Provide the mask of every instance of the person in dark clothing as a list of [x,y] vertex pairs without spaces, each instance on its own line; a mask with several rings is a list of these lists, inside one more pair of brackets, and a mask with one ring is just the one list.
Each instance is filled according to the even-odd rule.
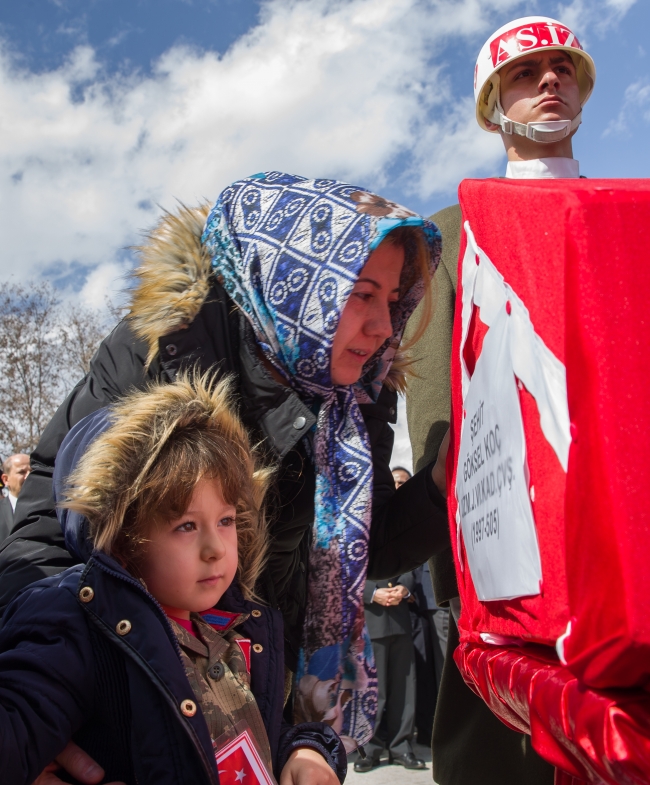
[[[314,723],[291,727],[281,721],[283,699],[282,634],[266,635],[266,650],[258,642],[247,658],[249,641],[240,632],[250,615],[282,630],[278,611],[258,609],[251,596],[265,554],[267,533],[261,506],[271,473],[261,467],[243,426],[233,412],[228,379],[216,385],[208,376],[155,386],[85,418],[64,439],[53,477],[65,541],[86,563],[26,588],[9,606],[0,635],[0,750],[3,785],[28,785],[72,737],[90,752],[109,778],[118,777],[126,784],[218,783],[215,756],[228,740],[247,732],[255,742],[264,766],[292,784],[305,778],[317,785],[333,785],[345,779],[346,761],[342,743],[327,725]],[[214,609],[231,587],[237,610]],[[228,770],[227,761],[220,760],[219,769]]]
[[[256,593],[284,616],[285,666],[300,678],[332,683],[347,702],[327,719],[343,736],[353,716],[358,730],[350,745],[365,741],[372,728],[371,718],[361,716],[369,703],[357,699],[356,687],[339,676],[350,673],[337,658],[363,649],[362,577],[380,578],[407,572],[447,543],[446,505],[427,466],[396,493],[389,467],[398,391],[405,384],[398,348],[404,324],[429,285],[423,285],[439,261],[440,243],[436,227],[395,204],[348,184],[269,173],[236,183],[225,190],[210,216],[206,207],[166,215],[143,247],[129,314],[100,346],[88,374],[73,390],[46,429],[32,457],[32,470],[20,499],[13,534],[0,546],[0,608],[28,583],[60,572],[80,560],[67,549],[55,516],[51,489],[52,467],[66,432],[85,416],[154,381],[173,381],[180,370],[192,367],[235,375],[240,416],[277,469],[269,500],[271,547]],[[374,691],[372,673],[358,673],[359,688]],[[359,276],[372,259],[375,277]],[[313,670],[333,668],[335,676]]]
[[408,769],[425,769],[425,763],[414,755],[411,744],[414,732],[415,708],[415,663],[408,600],[414,587],[412,577],[408,575],[388,581],[366,581],[364,589],[365,616],[376,661],[378,684],[377,722],[374,737],[364,746],[366,757],[355,761],[354,770],[358,772],[367,772],[379,764],[380,757],[384,749],[388,750],[390,763],[401,765]]
[[13,454],[2,463],[2,483],[13,508],[15,510],[16,504],[24,483],[30,472],[30,462],[29,455],[22,453]]
[[411,600],[409,604],[415,654],[416,674],[416,706],[415,719],[418,743],[429,746],[431,742],[434,714],[442,673],[447,645],[449,621],[449,610],[436,605],[428,562],[412,571],[413,587]]
[[0,544],[11,532],[13,525],[15,508],[24,483],[30,472],[30,462],[28,454],[21,453],[10,456],[2,464],[2,493],[0,493]]

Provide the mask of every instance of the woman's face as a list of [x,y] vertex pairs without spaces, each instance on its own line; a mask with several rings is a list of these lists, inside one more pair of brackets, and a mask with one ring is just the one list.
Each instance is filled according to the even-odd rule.
[[399,287],[404,258],[404,248],[382,242],[370,255],[362,270],[342,313],[332,346],[331,377],[333,385],[351,385],[358,381],[365,363],[393,333],[390,305],[399,299]]

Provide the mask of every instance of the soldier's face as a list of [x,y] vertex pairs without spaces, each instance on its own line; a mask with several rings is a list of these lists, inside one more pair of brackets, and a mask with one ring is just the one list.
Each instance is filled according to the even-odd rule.
[[214,607],[234,579],[238,563],[236,509],[224,501],[217,481],[204,479],[197,483],[188,508],[182,516],[154,529],[149,535],[145,553],[139,568],[148,589],[169,615],[188,620],[191,612],[200,612]]
[[522,123],[559,120],[573,120],[580,111],[580,99],[576,68],[570,56],[561,50],[548,50],[531,54],[531,57],[523,57],[504,67],[499,71],[501,103],[506,116],[511,120]]

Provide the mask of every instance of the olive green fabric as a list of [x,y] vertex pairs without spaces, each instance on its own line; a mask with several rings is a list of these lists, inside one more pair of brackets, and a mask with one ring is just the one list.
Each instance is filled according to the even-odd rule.
[[513,731],[500,721],[479,697],[467,687],[453,659],[453,653],[459,642],[458,629],[450,613],[447,651],[435,713],[432,746],[432,760],[433,778],[438,785],[553,785],[555,769],[533,750],[529,735]]
[[[529,736],[515,732],[504,725],[465,683],[453,659],[453,654],[459,643],[457,626],[450,613],[448,645],[435,712],[432,745],[433,778],[438,785],[554,785],[554,768],[534,752]],[[442,210],[431,217],[442,233],[442,258],[432,283],[435,310],[425,333],[413,349],[415,377],[410,377],[406,396],[408,425],[415,471],[436,459],[440,444],[449,425],[451,401],[450,385],[451,345],[454,316],[461,227],[461,212],[458,204]],[[429,561],[436,602],[443,607],[459,595],[451,544]],[[407,337],[415,330],[419,313],[415,311],[408,326]]]
[[[442,233],[442,257],[432,282],[434,312],[426,331],[412,351],[414,376],[409,378],[407,394],[407,418],[415,471],[435,460],[442,440],[449,426],[450,416],[450,372],[451,342],[457,281],[457,272],[461,225],[461,212],[458,204],[442,210],[431,217]],[[447,607],[450,600],[458,595],[452,552],[450,546],[431,559],[429,563],[437,605]],[[422,304],[415,312],[408,323],[406,337],[413,335],[421,317]]]
[[[432,288],[434,311],[426,331],[413,350],[415,377],[409,379],[407,395],[407,418],[413,454],[415,472],[436,459],[439,447],[450,422],[450,370],[451,342],[457,281],[457,271],[461,225],[461,215],[459,204],[442,210],[431,217],[440,230],[443,242],[441,260],[433,279]],[[423,304],[422,302],[409,321],[407,337],[412,335],[419,321]]]

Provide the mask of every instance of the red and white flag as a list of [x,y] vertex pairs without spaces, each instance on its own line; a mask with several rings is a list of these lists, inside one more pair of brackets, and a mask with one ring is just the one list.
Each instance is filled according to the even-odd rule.
[[216,759],[219,777],[221,785],[277,785],[276,781],[268,770],[257,750],[249,731],[245,730],[216,753]]

